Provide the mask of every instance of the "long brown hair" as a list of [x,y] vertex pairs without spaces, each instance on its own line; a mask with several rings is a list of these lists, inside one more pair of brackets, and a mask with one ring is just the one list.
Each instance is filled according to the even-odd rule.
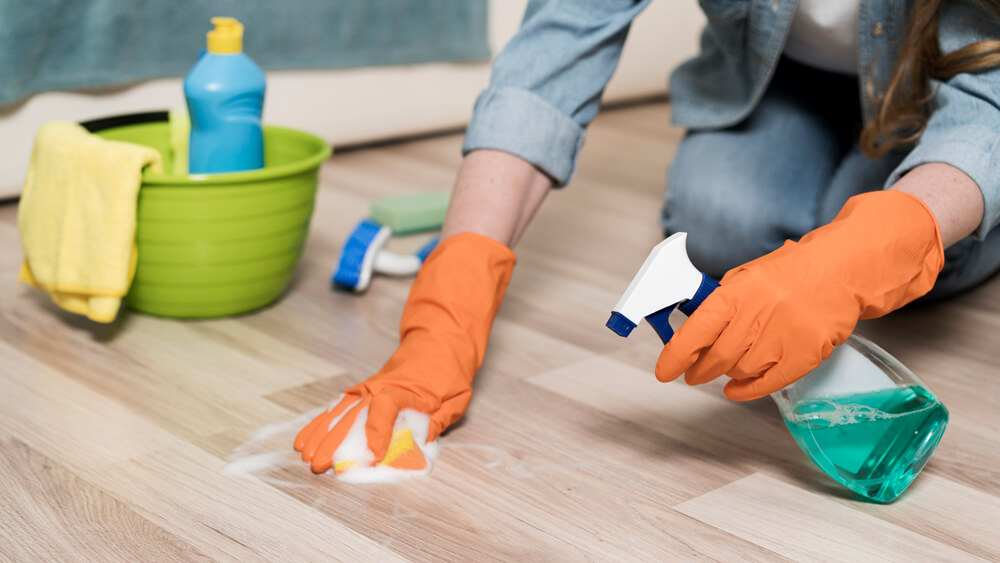
[[[915,0],[896,62],[884,93],[880,96],[871,91],[867,93],[874,100],[877,113],[863,128],[860,138],[860,147],[865,154],[872,158],[880,156],[897,146],[910,144],[918,139],[926,127],[929,116],[928,105],[935,93],[929,84],[930,79],[943,81],[962,73],[982,71],[1000,65],[1000,39],[979,41],[947,54],[941,52],[938,37],[939,14],[942,0]],[[979,0],[983,11],[994,17],[1000,16],[1000,0]]]

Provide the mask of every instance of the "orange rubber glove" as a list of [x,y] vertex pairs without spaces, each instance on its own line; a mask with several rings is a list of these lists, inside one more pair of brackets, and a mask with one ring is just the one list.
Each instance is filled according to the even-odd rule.
[[[376,464],[386,456],[398,411],[408,408],[430,415],[430,425],[427,442],[431,442],[445,429],[463,416],[470,402],[473,379],[482,363],[492,322],[502,300],[516,260],[512,251],[501,243],[480,234],[462,233],[443,240],[427,258],[412,286],[400,325],[400,346],[378,373],[364,382],[349,388],[336,406],[318,416],[297,435],[294,446],[317,474],[331,468],[333,455],[343,440],[361,409],[369,407],[365,430],[368,443]],[[349,408],[346,414],[331,430],[330,423]]]
[[882,316],[929,292],[945,262],[939,227],[930,209],[917,197],[898,190],[870,192],[850,198],[833,222],[804,235],[798,243],[789,241],[776,251],[729,271],[716,289],[664,347],[655,370],[659,381],[672,381],[684,373],[687,384],[703,384],[725,373],[732,379],[725,387],[726,397],[738,401],[757,399],[783,388],[814,369],[851,335],[858,320]]

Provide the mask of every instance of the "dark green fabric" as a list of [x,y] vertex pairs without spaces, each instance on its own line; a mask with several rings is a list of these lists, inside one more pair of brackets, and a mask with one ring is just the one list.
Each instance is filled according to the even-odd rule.
[[488,59],[487,26],[487,0],[9,0],[0,1],[0,104],[11,102],[40,91],[116,85],[151,78],[186,75],[204,47],[212,16],[233,16],[245,25],[244,51],[265,69],[314,69]]

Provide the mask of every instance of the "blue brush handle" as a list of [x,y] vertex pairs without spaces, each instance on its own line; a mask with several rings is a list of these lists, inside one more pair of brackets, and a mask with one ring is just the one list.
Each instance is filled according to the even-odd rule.
[[719,283],[704,273],[702,281],[694,296],[690,299],[678,305],[676,304],[669,306],[645,317],[646,321],[652,326],[665,345],[672,337],[674,332],[668,321],[671,312],[676,308],[689,317],[715,289],[719,287]]
[[417,251],[415,255],[420,259],[421,263],[425,261],[431,252],[435,249],[439,242],[439,237],[435,236],[427,243]]

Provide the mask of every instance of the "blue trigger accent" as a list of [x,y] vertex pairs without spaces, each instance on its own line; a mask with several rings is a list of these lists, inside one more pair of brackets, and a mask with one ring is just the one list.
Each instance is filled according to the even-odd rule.
[[687,316],[691,316],[694,312],[713,291],[719,287],[719,283],[707,275],[703,273],[703,279],[698,289],[692,298],[680,304],[677,308]]
[[671,305],[645,317],[647,321],[656,332],[665,345],[672,337],[674,332],[668,321],[670,314],[677,305]]

